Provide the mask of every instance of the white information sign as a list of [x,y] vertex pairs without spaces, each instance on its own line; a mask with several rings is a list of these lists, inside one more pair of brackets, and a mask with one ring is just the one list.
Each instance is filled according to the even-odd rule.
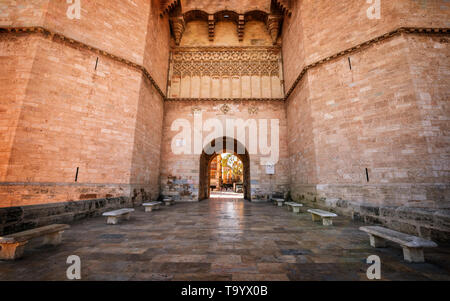
[[266,166],[266,174],[273,175],[275,174],[275,165],[273,164],[269,164],[267,165]]

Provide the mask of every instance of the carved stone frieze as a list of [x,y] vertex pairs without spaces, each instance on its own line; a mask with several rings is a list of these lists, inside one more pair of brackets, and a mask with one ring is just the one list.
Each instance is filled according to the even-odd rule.
[[258,113],[258,106],[254,105],[252,105],[248,107],[248,113],[251,115],[257,115]]
[[173,53],[173,74],[177,76],[199,75],[218,76],[267,75],[269,76],[274,75],[278,76],[280,72],[280,50],[272,48],[264,49],[239,48],[229,49],[197,49],[193,51],[185,51],[175,50]]

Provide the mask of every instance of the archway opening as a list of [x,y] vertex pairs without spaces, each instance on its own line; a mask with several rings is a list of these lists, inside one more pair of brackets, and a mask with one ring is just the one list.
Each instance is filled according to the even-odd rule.
[[243,163],[235,154],[226,152],[213,157],[209,165],[209,180],[210,198],[235,198],[239,199],[244,197],[243,182]]
[[[246,148],[235,139],[224,137],[221,139],[217,139],[213,141],[204,148],[200,160],[200,172],[199,195],[199,200],[209,199],[212,194],[219,194],[224,197],[238,197],[236,194],[240,194],[244,199],[251,200],[250,175],[250,161],[249,154]],[[220,147],[216,146],[217,141],[221,143]]]

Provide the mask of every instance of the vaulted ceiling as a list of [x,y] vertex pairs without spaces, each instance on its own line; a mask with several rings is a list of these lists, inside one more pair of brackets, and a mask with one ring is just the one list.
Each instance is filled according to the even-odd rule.
[[260,21],[266,24],[268,30],[271,36],[273,43],[276,44],[278,38],[283,17],[290,16],[292,5],[294,0],[160,0],[160,16],[169,15],[170,19],[171,31],[175,41],[176,45],[179,45],[187,23],[196,20],[201,20],[208,23],[209,37],[210,41],[214,41],[215,31],[215,23],[223,21],[231,21],[236,23],[239,40],[243,40],[245,25],[248,21]]
[[[160,11],[161,15],[169,14],[174,11],[178,8],[180,12],[183,12],[183,6],[194,6],[196,10],[198,5],[200,2],[206,6],[214,6],[212,4],[218,4],[213,0],[202,0],[204,1],[196,0],[160,0]],[[267,13],[277,11],[282,14],[290,16],[292,12],[292,5],[295,0],[258,0],[266,4],[270,11],[266,11]],[[248,8],[246,12],[254,10],[258,10],[257,9],[252,1],[247,1],[243,0],[239,2],[245,6],[245,2],[248,2]],[[230,9],[231,8],[227,6],[234,3],[227,3],[227,1],[221,0],[220,3],[224,7],[217,10],[218,11]],[[193,10],[188,8],[187,10]]]

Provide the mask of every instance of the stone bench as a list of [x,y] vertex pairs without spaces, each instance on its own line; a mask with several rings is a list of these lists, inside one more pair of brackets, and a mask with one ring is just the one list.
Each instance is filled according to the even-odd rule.
[[141,204],[144,206],[145,210],[145,212],[152,212],[152,210],[156,210],[160,209],[161,202],[149,202]]
[[295,213],[300,213],[300,208],[304,206],[303,205],[298,203],[292,202],[288,202],[286,203],[285,203],[289,211],[293,211]]
[[282,207],[285,201],[284,199],[280,198],[273,198],[273,200],[275,203],[276,204],[280,207]]
[[123,208],[125,209],[121,209],[103,213],[104,214],[102,215],[107,217],[107,224],[111,224],[114,225],[118,224],[120,219],[123,218],[121,219],[129,220],[130,218],[131,212],[134,212],[134,209],[128,208]]
[[308,209],[310,210],[306,210],[312,215],[312,220],[315,221],[313,222],[322,220],[323,225],[326,226],[331,226],[332,224],[332,218],[337,217],[337,215],[333,213],[329,212],[319,209]]
[[165,206],[170,206],[174,205],[174,200],[170,198],[164,198],[163,201],[165,204]]
[[57,245],[61,243],[62,233],[71,226],[64,224],[54,224],[46,226],[12,234],[6,236],[0,237],[0,259],[7,260],[14,260],[22,257],[25,247],[29,240],[40,237],[44,237],[43,245]]
[[396,243],[400,245],[403,249],[404,260],[408,262],[415,262],[419,263],[425,261],[424,256],[423,248],[428,248],[437,247],[437,244],[431,241],[418,237],[406,234],[386,228],[378,226],[367,226],[363,227],[360,227],[360,230],[365,232],[369,234],[370,240],[370,245],[375,248],[382,248],[386,247],[386,241],[391,241]]

